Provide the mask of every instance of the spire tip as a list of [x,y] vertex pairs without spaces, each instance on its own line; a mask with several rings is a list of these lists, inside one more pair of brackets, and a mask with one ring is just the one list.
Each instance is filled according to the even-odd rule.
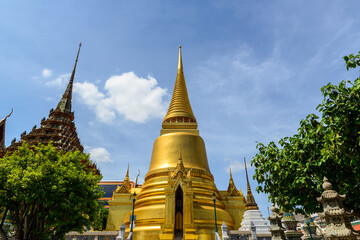
[[182,61],[181,46],[180,44],[179,49],[179,53],[178,66],[178,70],[183,71]]
[[126,176],[128,179],[129,175],[129,162],[128,164]]

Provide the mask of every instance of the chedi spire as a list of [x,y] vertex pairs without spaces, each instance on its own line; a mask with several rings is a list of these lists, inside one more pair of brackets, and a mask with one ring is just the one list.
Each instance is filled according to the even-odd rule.
[[252,194],[249,182],[247,169],[245,157],[244,159],[245,168],[247,183],[247,194],[246,201],[245,210],[257,210],[259,209],[256,202],[255,201],[253,194]]
[[78,51],[74,66],[69,82],[65,91],[61,99],[56,108],[56,110],[59,110],[63,112],[71,112],[71,108],[72,92],[74,79],[77,63],[81,46],[82,45],[81,42],[80,42]]
[[[167,113],[163,121],[162,125],[163,129],[197,129],[197,123],[191,107],[188,95],[183,69],[181,50],[181,46],[179,46],[179,55],[177,73],[176,80],[174,88],[171,102]],[[163,131],[162,134],[168,132],[170,131]]]

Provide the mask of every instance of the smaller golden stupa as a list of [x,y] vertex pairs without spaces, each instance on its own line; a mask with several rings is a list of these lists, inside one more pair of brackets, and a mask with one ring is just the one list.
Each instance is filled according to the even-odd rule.
[[230,229],[239,229],[242,220],[246,201],[241,191],[236,188],[230,170],[230,181],[227,191],[219,191],[214,182],[214,178],[210,171],[206,153],[205,144],[199,134],[198,125],[190,104],[184,76],[181,52],[181,47],[179,47],[179,56],[177,74],[171,102],[167,113],[163,121],[160,136],[155,140],[149,168],[144,183],[141,188],[131,189],[128,185],[128,172],[125,178],[123,185],[113,192],[113,199],[109,201],[109,216],[107,224],[107,230],[117,230],[121,224],[125,222],[127,235],[130,228],[131,205],[132,203],[131,194],[136,192],[137,196],[135,206],[135,212],[136,218],[133,239],[140,240],[179,239],[213,240],[215,236],[213,192],[216,196],[216,208],[218,229],[224,221]]

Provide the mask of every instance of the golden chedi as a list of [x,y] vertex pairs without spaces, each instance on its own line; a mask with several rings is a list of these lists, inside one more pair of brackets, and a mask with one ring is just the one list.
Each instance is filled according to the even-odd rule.
[[[134,239],[139,240],[179,239],[191,239],[208,240],[215,238],[214,213],[212,194],[216,193],[216,209],[218,230],[224,221],[231,230],[239,228],[245,208],[245,200],[243,195],[235,186],[231,174],[228,191],[218,191],[213,176],[210,171],[204,141],[200,136],[197,127],[197,122],[192,110],[188,96],[183,70],[180,46],[177,76],[171,102],[166,116],[163,121],[160,136],[155,140],[150,165],[143,185],[136,199],[135,212],[136,218],[134,232]],[[130,225],[129,217],[131,213],[130,210],[126,216],[117,216],[125,220],[128,235]],[[110,210],[110,215],[113,208],[109,200]],[[117,223],[116,229],[123,223]],[[106,230],[115,230],[110,228]]]

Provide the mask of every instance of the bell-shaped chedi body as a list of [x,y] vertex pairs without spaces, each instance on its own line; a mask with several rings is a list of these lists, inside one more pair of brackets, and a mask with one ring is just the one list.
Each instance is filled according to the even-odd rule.
[[[154,143],[150,166],[140,193],[136,199],[135,208],[136,219],[134,233],[134,239],[174,239],[174,236],[181,236],[185,239],[214,239],[214,208],[212,194],[216,193],[216,202],[217,224],[219,229],[224,220],[231,230],[234,226],[233,217],[226,211],[219,192],[214,183],[214,178],[210,171],[208,163],[204,141],[199,135],[196,119],[192,111],[186,87],[182,64],[180,47],[178,70],[171,103],[168,112],[163,121],[162,125],[161,136],[156,139]],[[130,221],[124,223],[129,227]]]

